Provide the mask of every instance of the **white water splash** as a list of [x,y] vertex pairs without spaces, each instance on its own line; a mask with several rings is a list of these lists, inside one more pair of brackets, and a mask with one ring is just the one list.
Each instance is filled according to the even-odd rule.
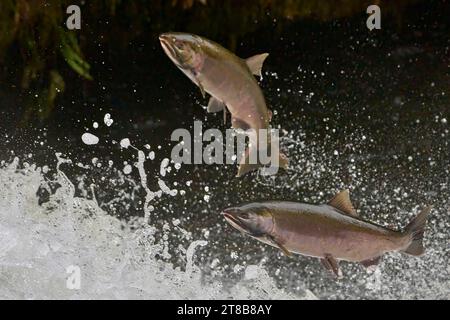
[[131,144],[129,139],[127,138],[125,138],[120,141],[120,146],[123,148],[128,149],[126,148],[130,147]]
[[113,120],[111,117],[112,116],[108,113],[106,113],[104,117],[104,121],[105,125],[109,127],[110,126],[112,125],[114,121]]
[[160,167],[160,175],[164,177],[166,175],[168,164],[169,166],[169,160],[168,158],[164,158],[161,162]]
[[90,133],[87,132],[83,134],[81,138],[84,144],[85,143],[87,145],[94,145],[98,143],[99,142],[99,138],[96,136]]
[[[195,252],[201,247],[209,246],[206,241],[185,242],[186,250],[186,272],[173,268],[171,264],[156,259],[167,249],[163,240],[157,238],[155,228],[137,220],[131,225],[109,215],[101,209],[95,201],[75,196],[75,188],[59,166],[71,162],[59,157],[54,183],[61,185],[57,190],[51,193],[49,201],[39,206],[36,193],[39,188],[48,184],[40,169],[32,165],[24,165],[21,169],[17,158],[9,165],[0,169],[0,257],[0,299],[7,299],[162,299],[223,299],[227,298],[244,299],[297,298],[277,288],[272,280],[261,266],[257,271],[258,275],[253,279],[239,282],[226,289],[220,278],[207,282],[201,281],[201,266],[194,265]],[[70,275],[65,272],[70,265],[80,267],[80,289],[69,289],[66,282]],[[180,226],[171,227],[167,223],[164,227],[164,234],[176,233]],[[306,294],[304,298],[313,298]]]
[[128,164],[124,166],[123,170],[124,174],[130,174],[132,172],[132,168],[131,165]]

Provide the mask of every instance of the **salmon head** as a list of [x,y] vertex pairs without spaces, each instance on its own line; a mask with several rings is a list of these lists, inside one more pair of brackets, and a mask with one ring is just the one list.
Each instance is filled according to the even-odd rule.
[[236,229],[253,237],[259,238],[271,234],[274,227],[274,223],[272,214],[264,207],[248,205],[240,207],[234,207],[228,208],[222,211],[222,214],[228,223],[232,225]]
[[186,74],[190,79],[194,80],[202,68],[204,60],[203,44],[204,39],[196,35],[186,33],[170,32],[161,34],[159,37],[160,42],[163,49],[166,54],[178,68]]

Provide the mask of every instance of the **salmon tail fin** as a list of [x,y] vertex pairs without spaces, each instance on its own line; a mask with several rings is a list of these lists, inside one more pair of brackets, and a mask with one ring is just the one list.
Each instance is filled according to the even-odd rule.
[[255,158],[257,155],[257,149],[255,148],[246,148],[246,149],[241,159],[236,177],[240,177],[244,175],[249,172],[256,170],[263,165],[256,163],[250,163],[250,153],[256,152]]
[[424,230],[426,225],[426,220],[432,209],[432,206],[429,206],[424,209],[409,223],[405,229],[405,233],[410,235],[412,239],[410,245],[402,251],[410,255],[419,256],[424,253],[424,249],[422,241],[423,241]]
[[[258,151],[255,147],[251,147],[246,149],[240,161],[238,171],[236,177],[240,177],[244,175],[249,172],[256,170],[264,166],[257,160],[256,163],[251,163],[250,160],[257,159],[258,153],[257,155]],[[280,151],[278,151],[278,164],[276,169],[280,168],[287,169],[289,162],[287,156]],[[272,174],[268,167],[268,174]],[[253,153],[257,153],[254,156]]]

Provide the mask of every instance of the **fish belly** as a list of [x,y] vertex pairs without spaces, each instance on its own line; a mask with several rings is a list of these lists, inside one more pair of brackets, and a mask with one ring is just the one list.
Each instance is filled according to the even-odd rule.
[[249,125],[249,127],[256,129],[263,128],[267,128],[268,111],[262,92],[253,76],[248,71],[238,64],[228,62],[228,63],[215,60],[209,60],[205,62],[204,69],[199,77],[205,89],[208,93],[226,104],[228,110],[234,118],[241,120]]

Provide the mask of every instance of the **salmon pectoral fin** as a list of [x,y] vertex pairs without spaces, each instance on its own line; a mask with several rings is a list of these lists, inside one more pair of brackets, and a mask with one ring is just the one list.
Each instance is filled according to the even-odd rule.
[[202,84],[199,79],[196,78],[197,83],[196,83],[199,88],[203,98],[207,97],[206,96],[206,92]]
[[225,105],[223,102],[212,96],[211,95],[207,108],[207,112],[209,113],[213,113],[218,112],[224,110],[225,106]]
[[381,260],[381,256],[373,258],[372,259],[364,260],[360,262],[365,268],[370,268],[368,267],[374,266],[378,264],[379,264],[380,260]]
[[291,252],[287,249],[286,248],[283,244],[272,236],[267,236],[267,237],[274,245],[275,246],[279,248],[285,255],[289,257],[291,256]]
[[326,268],[334,274],[337,278],[341,278],[342,277],[342,273],[339,267],[339,263],[332,255],[328,254],[326,254],[325,257],[320,259],[322,263],[325,267]]

